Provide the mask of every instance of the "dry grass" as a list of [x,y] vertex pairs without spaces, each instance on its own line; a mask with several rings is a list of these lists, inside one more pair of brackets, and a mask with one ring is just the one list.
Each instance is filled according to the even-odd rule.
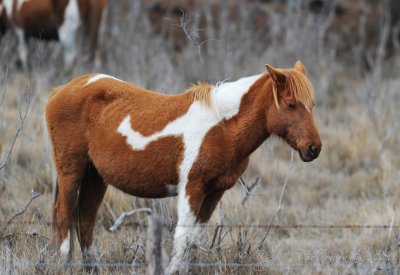
[[[356,68],[329,54],[334,46],[322,44],[315,55],[315,46],[320,44],[313,28],[303,30],[304,38],[295,35],[308,22],[289,20],[282,18],[274,18],[285,31],[285,37],[276,38],[262,47],[255,41],[248,42],[249,36],[241,22],[226,29],[224,47],[209,43],[208,50],[202,53],[207,67],[218,80],[260,73],[265,62],[287,68],[298,58],[306,65],[315,88],[316,103],[315,116],[320,131],[323,147],[320,157],[312,163],[303,163],[296,155],[282,203],[282,209],[274,223],[281,225],[400,225],[400,190],[399,186],[400,172],[399,77],[384,77],[371,74],[361,77],[355,73]],[[43,45],[41,69],[33,71],[33,95],[24,129],[18,138],[8,164],[0,172],[0,225],[24,206],[30,198],[32,189],[42,193],[21,216],[15,219],[0,235],[0,274],[5,273],[11,261],[17,274],[29,274],[35,271],[50,274],[61,267],[51,242],[52,234],[50,224],[52,205],[49,162],[43,142],[42,112],[51,88],[63,83],[74,75],[89,71],[107,72],[126,80],[160,91],[181,91],[193,82],[203,78],[196,53],[189,48],[179,52],[172,51],[168,43],[153,33],[145,15],[131,11],[114,22],[114,28],[105,29],[108,38],[102,41],[103,50],[95,67],[79,63],[73,72],[65,73],[53,65],[58,63],[57,44]],[[273,227],[261,247],[256,249],[266,231],[265,227],[240,227],[236,225],[267,225],[274,212],[288,167],[290,148],[285,144],[277,141],[264,145],[252,155],[250,166],[244,175],[249,178],[259,175],[263,178],[253,198],[242,206],[243,189],[239,184],[225,194],[210,222],[196,263],[215,263],[215,267],[193,266],[193,270],[207,274],[249,272],[250,274],[295,272],[301,274],[325,272],[342,273],[382,273],[399,272],[400,256],[397,235],[400,228],[363,228]],[[131,217],[127,225],[112,233],[108,229],[121,212],[148,206],[161,216],[166,224],[163,237],[164,259],[167,263],[171,255],[173,231],[176,220],[176,199],[146,200],[132,197],[110,187],[99,213],[95,230],[94,248],[101,263],[122,263],[124,266],[105,266],[100,269],[102,274],[144,273],[144,247],[146,236],[146,213]],[[0,100],[2,84],[6,84],[6,93],[0,108],[0,162],[6,153],[19,122],[18,110],[25,105],[25,92],[29,85],[29,75],[14,67],[15,56],[2,52],[0,74]],[[385,71],[398,69],[399,56],[394,56],[381,65]],[[79,248],[75,247],[77,267],[70,270],[71,275],[81,273]],[[222,222],[223,226],[214,246],[210,248],[217,224]],[[120,37],[124,24],[130,24],[132,29]],[[9,35],[2,45],[13,45],[13,37]],[[214,37],[222,40],[224,34],[214,30]],[[9,78],[5,79],[7,67]],[[31,50],[37,46],[32,42]],[[40,269],[40,264],[48,265]]]

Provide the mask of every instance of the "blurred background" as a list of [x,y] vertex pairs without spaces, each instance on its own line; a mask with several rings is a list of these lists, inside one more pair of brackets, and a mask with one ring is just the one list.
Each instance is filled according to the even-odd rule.
[[[395,0],[289,0],[283,1],[210,0],[206,1],[172,0],[149,1],[108,0],[99,32],[99,40],[94,60],[89,62],[84,30],[78,35],[79,55],[71,69],[63,68],[62,47],[58,41],[29,40],[29,66],[24,69],[18,63],[16,34],[7,30],[0,38],[0,264],[0,274],[11,266],[19,273],[29,273],[34,267],[49,275],[58,258],[51,244],[52,233],[50,224],[52,207],[50,165],[43,138],[42,120],[43,110],[52,88],[65,83],[75,76],[90,72],[106,73],[162,93],[179,93],[198,80],[216,83],[265,72],[265,63],[281,68],[292,67],[295,61],[301,59],[315,88],[316,106],[313,112],[324,145],[319,158],[312,163],[303,163],[296,154],[290,163],[291,149],[279,140],[268,141],[252,155],[250,165],[244,176],[250,182],[257,176],[261,177],[260,184],[254,187],[249,195],[241,184],[226,192],[209,225],[193,272],[209,274],[252,273],[305,273],[318,272],[397,273],[400,268],[400,168],[400,2]],[[172,239],[176,217],[176,198],[148,200],[131,197],[109,187],[96,223],[94,248],[101,263],[122,263],[101,267],[101,273],[144,273],[144,255],[146,235],[146,213],[129,217],[126,224],[113,233],[108,229],[122,212],[147,206],[162,217],[165,224],[163,235],[164,261],[168,262],[172,248]],[[41,193],[21,215],[13,218],[31,200],[31,189]],[[278,213],[277,207],[286,177],[287,183]],[[76,246],[75,260],[79,263],[80,255]]]

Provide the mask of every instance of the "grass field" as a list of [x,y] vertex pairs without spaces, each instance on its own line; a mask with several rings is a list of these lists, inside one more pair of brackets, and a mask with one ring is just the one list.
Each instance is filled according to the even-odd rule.
[[[82,73],[95,71],[112,74],[117,77],[160,92],[175,93],[184,90],[189,84],[198,80],[221,81],[264,72],[264,63],[286,68],[299,59],[305,64],[315,89],[316,103],[314,114],[323,145],[320,157],[311,163],[303,163],[296,153],[290,164],[291,148],[279,140],[267,141],[252,155],[250,165],[244,176],[248,181],[260,175],[261,182],[250,199],[243,204],[244,189],[239,183],[225,194],[208,225],[198,256],[191,269],[206,274],[236,274],[291,273],[365,273],[394,274],[400,272],[400,117],[398,111],[400,107],[400,57],[394,50],[381,59],[373,53],[370,69],[361,74],[356,55],[329,41],[323,29],[330,19],[296,10],[277,13],[271,17],[271,34],[265,37],[248,30],[245,19],[223,24],[223,16],[212,19],[221,21],[218,28],[211,24],[197,30],[195,14],[187,28],[195,33],[204,32],[210,40],[205,46],[197,47],[201,41],[194,36],[181,51],[175,51],[169,42],[153,31],[151,23],[139,5],[124,3],[131,9],[117,6],[113,12],[119,15],[103,29],[99,54],[94,66],[78,61],[75,68],[68,73],[62,69],[59,45],[54,42],[47,44],[31,41],[30,47],[32,71],[23,71],[15,66],[16,56],[12,50],[15,45],[15,37],[9,34],[0,41],[0,165],[6,158],[26,110],[27,114],[5,167],[0,170],[0,273],[27,274],[35,273],[52,274],[63,269],[51,241],[52,190],[49,160],[44,143],[42,121],[43,110],[51,89]],[[110,187],[98,215],[95,231],[94,249],[101,264],[100,274],[145,274],[145,250],[147,214],[143,213],[130,217],[125,225],[113,233],[108,229],[122,212],[138,208],[149,207],[162,218],[165,225],[163,233],[163,259],[166,265],[171,256],[176,210],[176,198],[147,200],[132,197]],[[287,186],[282,198],[280,210],[268,234],[267,229],[274,215],[286,176],[288,176]],[[40,193],[23,214],[5,223],[29,202],[32,190]],[[81,273],[79,248],[75,246],[74,267],[68,271],[73,274]],[[165,19],[163,28],[182,29]],[[243,12],[240,16],[249,17],[250,13]]]

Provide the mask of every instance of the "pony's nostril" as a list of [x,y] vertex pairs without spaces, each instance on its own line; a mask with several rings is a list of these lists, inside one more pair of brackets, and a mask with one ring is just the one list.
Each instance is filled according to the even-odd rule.
[[315,151],[317,151],[314,145],[313,144],[309,144],[307,147],[307,152],[308,150],[309,155],[314,156],[317,152]]

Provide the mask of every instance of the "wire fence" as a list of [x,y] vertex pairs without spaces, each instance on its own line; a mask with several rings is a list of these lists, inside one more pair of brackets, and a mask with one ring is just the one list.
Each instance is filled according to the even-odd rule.
[[[213,228],[217,227],[232,228],[251,228],[292,229],[391,229],[400,229],[400,225],[382,224],[271,224],[273,225],[267,224],[213,224],[209,223],[205,224],[191,224],[186,225],[168,224],[164,223],[163,227],[168,229],[172,228],[181,227],[198,227]],[[44,225],[51,226],[53,222],[49,221],[34,221],[30,220],[28,221],[13,221],[8,224],[10,225],[14,224],[31,225]],[[127,222],[119,226],[122,227],[140,227],[147,228],[148,224],[144,223],[134,222]],[[7,221],[3,220],[0,223],[4,225]],[[83,222],[79,222],[82,224]]]
[[[386,253],[368,256],[361,254],[356,254],[351,256],[313,255],[303,255],[304,259],[294,258],[288,261],[278,255],[269,254],[259,258],[242,251],[245,255],[238,255],[226,261],[205,259],[198,261],[183,261],[178,264],[179,268],[188,268],[198,272],[204,270],[215,272],[227,272],[249,270],[259,272],[266,272],[270,270],[293,271],[315,271],[322,272],[332,270],[347,270],[351,272],[392,272],[400,271],[400,261],[397,256]],[[135,257],[118,261],[112,261],[104,259],[90,263],[71,262],[67,263],[59,263],[56,251],[50,250],[41,250],[48,256],[35,261],[26,261],[13,258],[13,248],[6,240],[3,244],[3,251],[7,255],[0,260],[0,264],[4,264],[4,271],[8,274],[34,270],[51,272],[61,270],[79,271],[87,268],[105,271],[119,271],[123,273],[135,273],[141,270],[149,270],[151,265],[146,254],[146,261]],[[273,225],[263,224],[207,224],[202,226],[210,228],[258,228],[267,230],[271,228],[276,229],[347,229],[385,229],[389,230],[400,229],[400,225],[389,224],[377,225],[347,224],[277,224]],[[13,220],[8,225],[16,224],[29,225],[52,225],[49,221],[22,221]],[[130,222],[120,225],[124,227],[135,226],[149,229],[152,225],[149,219],[147,223]],[[161,242],[158,248],[160,255],[159,271],[168,266],[169,261],[161,260]],[[160,229],[176,228],[176,224],[164,224],[160,224]],[[150,230],[146,235],[151,238]],[[27,234],[35,237],[35,233]],[[153,275],[162,273],[149,273]],[[146,250],[150,247],[147,243]],[[151,253],[151,258],[155,253]],[[0,274],[2,270],[0,266]]]
[[[315,264],[313,265],[300,263],[286,264],[263,263],[259,262],[254,263],[222,262],[183,262],[179,265],[183,267],[202,268],[218,268],[222,267],[231,268],[255,268],[263,269],[267,268],[272,269],[285,269],[289,270],[302,269],[313,269],[326,270],[341,266],[343,267],[347,265],[343,264],[335,264],[331,265],[327,264]],[[95,268],[93,267],[108,268],[128,268],[132,269],[137,268],[145,268],[148,266],[144,263],[139,263],[109,262],[100,262],[95,264],[77,263],[62,264],[50,263],[16,263],[12,266],[15,268],[26,269],[36,268],[57,269],[61,268],[66,269]],[[400,268],[400,264],[384,264],[369,264],[359,265],[358,268],[363,269],[370,269],[387,270],[395,268]],[[164,261],[163,264],[168,265],[169,261]]]

